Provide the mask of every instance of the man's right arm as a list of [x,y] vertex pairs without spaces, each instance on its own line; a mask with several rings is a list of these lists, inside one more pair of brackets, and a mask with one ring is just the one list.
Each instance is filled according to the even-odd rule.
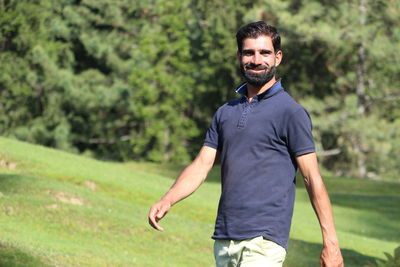
[[217,150],[207,146],[203,146],[194,161],[184,169],[170,189],[167,192],[161,199],[151,207],[148,215],[149,223],[152,227],[160,231],[165,230],[157,222],[162,219],[173,205],[191,194],[203,183],[214,163]]

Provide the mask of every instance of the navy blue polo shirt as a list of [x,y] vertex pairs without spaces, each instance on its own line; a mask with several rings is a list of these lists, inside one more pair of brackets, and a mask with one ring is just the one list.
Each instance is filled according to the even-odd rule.
[[292,98],[282,87],[279,80],[275,85],[263,93],[256,96],[249,102],[246,96],[246,85],[241,86],[237,92],[242,94],[242,97],[228,102],[219,108],[215,114],[211,125],[207,132],[204,145],[220,150],[221,157],[221,184],[222,188],[213,238],[220,239],[241,240],[261,236],[275,242],[287,249],[295,196],[295,176],[297,168],[295,158],[300,155],[315,151],[311,128],[311,121],[307,111]]

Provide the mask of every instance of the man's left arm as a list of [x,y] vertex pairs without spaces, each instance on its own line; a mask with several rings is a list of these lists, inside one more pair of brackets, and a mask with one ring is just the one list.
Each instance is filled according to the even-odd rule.
[[335,228],[332,209],[329,197],[321,176],[320,173],[316,153],[308,153],[297,157],[296,160],[300,170],[303,176],[306,188],[313,207],[319,221],[323,238],[323,249],[321,253],[320,262],[320,267],[343,267],[343,259],[340,251],[339,244]]

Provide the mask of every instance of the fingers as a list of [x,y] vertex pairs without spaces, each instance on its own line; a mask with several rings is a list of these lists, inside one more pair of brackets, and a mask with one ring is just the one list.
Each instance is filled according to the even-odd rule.
[[156,215],[156,217],[157,221],[158,221],[163,218],[166,214],[168,209],[166,206],[162,206],[161,208]]
[[151,208],[151,209],[148,216],[149,224],[155,229],[159,231],[163,231],[164,229],[160,226],[159,226],[157,222],[158,222],[159,219],[155,219],[157,218],[156,216],[158,212],[158,210]]
[[164,203],[160,201],[161,202],[159,202],[152,206],[149,212],[148,218],[149,220],[149,224],[155,229],[159,231],[164,231],[164,228],[159,225],[158,222],[159,221],[167,214],[170,208],[170,206],[168,203]]

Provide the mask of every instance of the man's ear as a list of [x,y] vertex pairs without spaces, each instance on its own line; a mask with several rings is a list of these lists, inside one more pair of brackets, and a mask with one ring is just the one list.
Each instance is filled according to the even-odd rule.
[[241,60],[241,55],[240,51],[237,51],[236,56],[238,61],[240,62]]
[[280,50],[276,52],[275,55],[275,67],[279,66],[282,60],[283,56],[282,50]]

